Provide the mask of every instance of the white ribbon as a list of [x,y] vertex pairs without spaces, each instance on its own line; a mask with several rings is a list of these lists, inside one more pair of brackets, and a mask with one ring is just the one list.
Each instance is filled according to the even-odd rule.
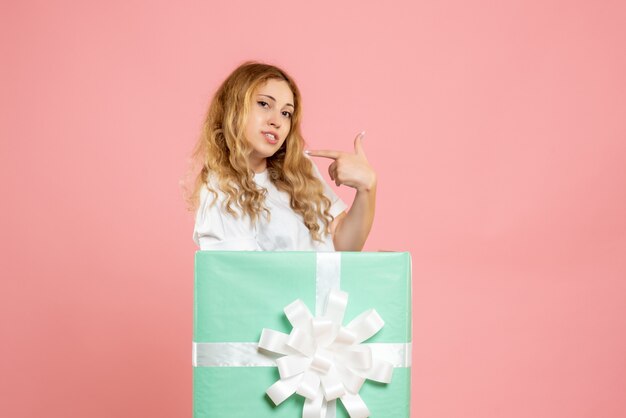
[[[282,355],[274,354],[258,350],[258,343],[231,342],[213,343],[200,343],[194,342],[192,348],[193,352],[192,363],[193,367],[276,367],[276,359]],[[365,343],[360,345],[369,347],[372,351],[374,357],[383,359],[392,364],[394,368],[404,368],[411,367],[411,342],[407,343]]]
[[384,325],[384,321],[374,309],[367,310],[355,318],[347,326],[342,325],[344,315],[348,300],[348,293],[334,289],[329,292],[325,313],[314,318],[304,303],[299,299],[286,306],[284,311],[293,328],[289,334],[263,328],[258,346],[262,350],[283,355],[275,361],[279,371],[280,379],[267,390],[267,394],[277,406],[294,393],[306,397],[302,418],[326,418],[327,403],[340,398],[351,418],[364,418],[369,416],[369,409],[358,394],[361,387],[366,379],[387,383],[391,381],[394,365],[374,355],[370,347],[360,343],[374,336]]

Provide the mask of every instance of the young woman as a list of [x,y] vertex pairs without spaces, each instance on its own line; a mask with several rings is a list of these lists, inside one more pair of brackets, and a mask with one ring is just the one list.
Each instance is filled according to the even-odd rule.
[[[201,250],[361,251],[368,235],[374,218],[377,177],[367,160],[361,143],[364,133],[357,135],[354,144],[354,154],[330,150],[305,151],[305,143],[300,131],[301,111],[301,95],[293,79],[284,71],[274,66],[248,61],[233,71],[216,92],[209,107],[200,138],[193,152],[193,160],[199,168],[188,200],[192,209],[196,211],[196,220],[193,237]],[[329,167],[329,174],[337,186],[344,185],[357,189],[350,211],[324,181],[309,156],[324,157],[334,160]]]

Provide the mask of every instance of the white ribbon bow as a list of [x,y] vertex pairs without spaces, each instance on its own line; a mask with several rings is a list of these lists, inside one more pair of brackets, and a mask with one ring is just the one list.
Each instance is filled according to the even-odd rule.
[[388,384],[391,380],[394,366],[387,361],[374,357],[370,347],[360,344],[374,335],[384,326],[384,322],[374,309],[367,310],[358,316],[345,327],[342,324],[348,299],[348,293],[337,290],[330,290],[325,312],[321,317],[313,317],[306,305],[299,298],[285,307],[284,311],[293,328],[290,334],[263,328],[258,346],[261,349],[284,355],[275,361],[281,378],[265,391],[277,406],[295,393],[305,397],[302,418],[326,418],[327,402],[340,398],[351,418],[364,418],[369,416],[369,410],[358,393],[366,378]]

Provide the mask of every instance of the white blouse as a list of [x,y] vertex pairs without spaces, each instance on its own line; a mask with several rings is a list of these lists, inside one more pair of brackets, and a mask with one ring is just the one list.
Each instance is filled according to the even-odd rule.
[[[270,220],[262,213],[255,226],[246,215],[241,217],[241,209],[233,205],[233,209],[240,214],[239,219],[223,210],[224,193],[215,188],[218,194],[216,203],[212,205],[214,195],[204,186],[201,191],[199,207],[197,211],[193,237],[194,242],[203,250],[270,251],[334,251],[334,245],[330,234],[325,235],[322,242],[313,240],[300,215],[292,210],[289,203],[289,193],[278,190],[271,181],[267,170],[254,175],[254,180],[257,185],[268,190],[264,204],[270,211]],[[335,217],[345,211],[347,206],[333,191],[321,176],[314,163],[314,173],[322,180],[325,195],[331,200],[330,214]]]

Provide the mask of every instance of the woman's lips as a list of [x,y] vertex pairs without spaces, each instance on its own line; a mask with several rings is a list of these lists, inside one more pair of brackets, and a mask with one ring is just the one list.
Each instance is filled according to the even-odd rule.
[[262,132],[263,137],[267,140],[266,141],[273,145],[277,143],[278,141],[278,137],[275,133],[271,132]]

